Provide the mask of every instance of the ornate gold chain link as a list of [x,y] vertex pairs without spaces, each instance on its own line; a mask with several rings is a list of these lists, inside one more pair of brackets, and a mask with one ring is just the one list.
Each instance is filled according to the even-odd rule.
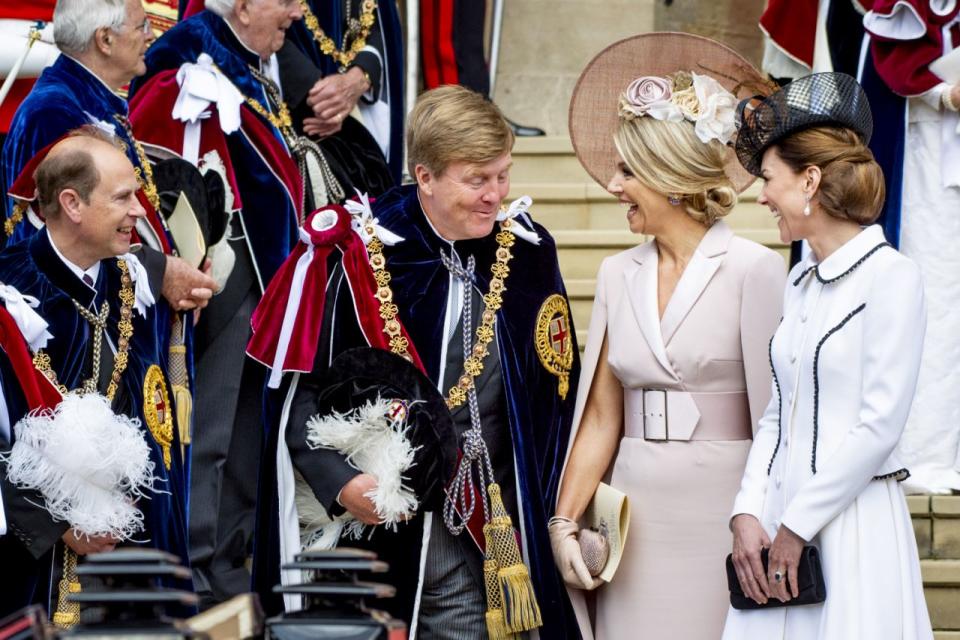
[[[119,294],[121,303],[120,318],[118,322],[118,342],[113,369],[106,393],[107,399],[112,402],[115,396],[123,373],[127,367],[129,343],[133,334],[132,313],[135,297],[129,270],[125,261],[118,258],[118,266],[121,272],[121,290]],[[94,341],[93,374],[89,380],[85,381],[80,390],[83,394],[95,390],[99,375],[100,361],[100,352],[102,348],[102,335],[106,322],[105,312],[109,310],[106,301],[98,315],[94,314],[74,301],[75,306],[82,317],[94,327]],[[33,361],[35,368],[39,371],[65,395],[70,390],[62,385],[52,367],[50,356],[41,349],[34,354]]]
[[[151,205],[158,214],[161,214],[159,194],[154,179],[153,169],[142,145],[135,137],[128,119],[119,113],[113,116],[124,129],[133,146],[139,161],[140,167],[135,167],[135,171],[138,182]],[[162,214],[159,218],[163,219]]]
[[[474,387],[475,378],[483,372],[483,360],[489,353],[488,346],[495,336],[496,313],[502,306],[502,296],[506,289],[505,282],[510,272],[508,264],[512,258],[511,249],[515,241],[515,236],[509,229],[514,221],[507,219],[500,223],[500,230],[496,236],[497,245],[496,260],[491,267],[491,278],[488,292],[483,297],[485,307],[481,315],[481,322],[476,331],[472,353],[465,355],[464,370],[456,385],[449,389],[446,399],[447,408],[452,409],[460,406],[466,401],[468,390]],[[375,295],[380,304],[379,315],[385,322],[383,332],[389,337],[390,351],[410,360],[409,341],[401,334],[401,327],[397,317],[399,311],[390,288],[391,274],[387,271],[382,242],[376,237],[374,226],[368,225],[364,230],[373,238],[367,247],[369,260],[378,289]]]
[[340,73],[345,72],[347,68],[364,48],[375,21],[375,12],[377,5],[374,0],[364,0],[361,6],[361,16],[355,22],[344,34],[340,50],[332,39],[322,29],[317,18],[310,8],[307,0],[300,0],[300,4],[303,15],[304,23],[317,43],[321,52],[330,57],[338,64]]

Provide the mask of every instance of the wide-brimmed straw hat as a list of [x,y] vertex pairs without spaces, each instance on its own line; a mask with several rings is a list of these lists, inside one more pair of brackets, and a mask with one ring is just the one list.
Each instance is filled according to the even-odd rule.
[[[619,156],[612,140],[619,120],[619,97],[633,81],[642,76],[664,76],[680,71],[691,72],[712,77],[739,99],[770,93],[774,89],[751,63],[727,46],[705,37],[680,32],[658,32],[638,35],[613,43],[598,54],[583,71],[575,87],[569,108],[569,129],[575,153],[590,176],[605,188],[615,172]],[[740,192],[752,183],[753,177],[740,166],[731,147],[726,169],[735,187]]]
[[741,163],[750,173],[759,176],[761,172],[761,160],[766,150],[791,134],[812,127],[824,125],[836,125],[850,128],[858,134],[865,144],[869,143],[873,129],[873,120],[868,99],[863,89],[853,77],[840,72],[829,72],[809,75],[795,80],[751,107],[748,100],[740,105],[743,120],[736,144],[736,151]]

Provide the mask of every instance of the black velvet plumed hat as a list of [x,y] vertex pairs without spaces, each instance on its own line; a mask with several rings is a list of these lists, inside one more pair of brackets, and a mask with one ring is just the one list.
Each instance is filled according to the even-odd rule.
[[746,170],[758,177],[761,173],[762,154],[777,142],[798,131],[820,125],[839,125],[853,130],[860,136],[865,144],[869,143],[873,129],[873,120],[867,96],[857,81],[847,74],[832,72],[814,74],[800,78],[786,85],[751,108],[751,99],[740,102],[741,124],[736,141],[737,157]]
[[445,486],[453,474],[458,455],[454,425],[443,396],[431,380],[414,365],[402,357],[378,348],[360,347],[344,351],[334,359],[322,382],[317,407],[321,415],[332,413],[347,414],[371,402],[382,400],[393,400],[399,403],[407,429],[406,438],[415,449],[414,464],[407,473],[406,483],[415,493],[423,510],[433,510],[442,507]]

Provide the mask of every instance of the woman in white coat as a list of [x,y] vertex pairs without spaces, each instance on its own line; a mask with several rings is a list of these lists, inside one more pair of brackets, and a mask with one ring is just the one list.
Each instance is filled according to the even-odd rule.
[[[755,436],[732,516],[734,565],[745,594],[761,603],[786,604],[797,595],[797,563],[805,544],[819,547],[827,598],[822,604],[729,611],[723,639],[782,638],[787,640],[932,639],[911,519],[899,482],[910,474],[893,454],[905,426],[916,384],[925,324],[923,288],[918,267],[887,244],[880,227],[873,225],[884,199],[883,175],[867,146],[873,123],[862,88],[849,75],[828,73],[800,78],[771,96],[745,116],[736,149],[743,166],[766,181],[759,202],[768,206],[777,218],[783,242],[805,239],[813,251],[790,272],[784,298],[784,317],[770,345],[775,391]],[[765,571],[760,558],[761,547],[769,547],[769,562]]]

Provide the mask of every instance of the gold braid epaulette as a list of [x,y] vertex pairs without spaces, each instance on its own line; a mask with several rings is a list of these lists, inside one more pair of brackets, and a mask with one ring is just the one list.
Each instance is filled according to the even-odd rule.
[[[344,72],[364,48],[375,21],[374,14],[378,4],[373,0],[364,0],[361,6],[361,14],[356,25],[350,28],[344,33],[343,40],[341,44],[342,50],[338,48],[335,42],[322,29],[317,18],[310,8],[307,0],[299,0],[304,22],[316,41],[321,52],[330,57],[338,64],[340,72]],[[347,42],[351,35],[354,36],[348,48]]]
[[8,238],[13,235],[18,224],[23,220],[26,210],[29,205],[27,202],[21,200],[17,200],[9,217],[4,222],[4,228],[5,234]]
[[[467,400],[467,393],[474,385],[475,378],[483,372],[483,360],[489,353],[488,346],[495,336],[496,312],[502,307],[502,296],[506,289],[505,283],[510,271],[508,264],[512,258],[511,249],[515,241],[515,236],[509,229],[513,222],[509,219],[500,222],[500,230],[496,236],[497,245],[496,260],[491,266],[491,278],[488,292],[483,297],[485,307],[481,316],[481,322],[477,329],[472,354],[465,354],[464,370],[456,385],[449,389],[446,399],[447,408],[453,409],[462,405]],[[390,351],[410,360],[408,339],[401,334],[397,306],[393,301],[393,294],[390,286],[391,274],[387,271],[382,242],[376,237],[372,225],[365,229],[373,238],[367,246],[369,260],[378,288],[375,295],[380,304],[380,317],[386,322],[383,331],[389,336]]]

